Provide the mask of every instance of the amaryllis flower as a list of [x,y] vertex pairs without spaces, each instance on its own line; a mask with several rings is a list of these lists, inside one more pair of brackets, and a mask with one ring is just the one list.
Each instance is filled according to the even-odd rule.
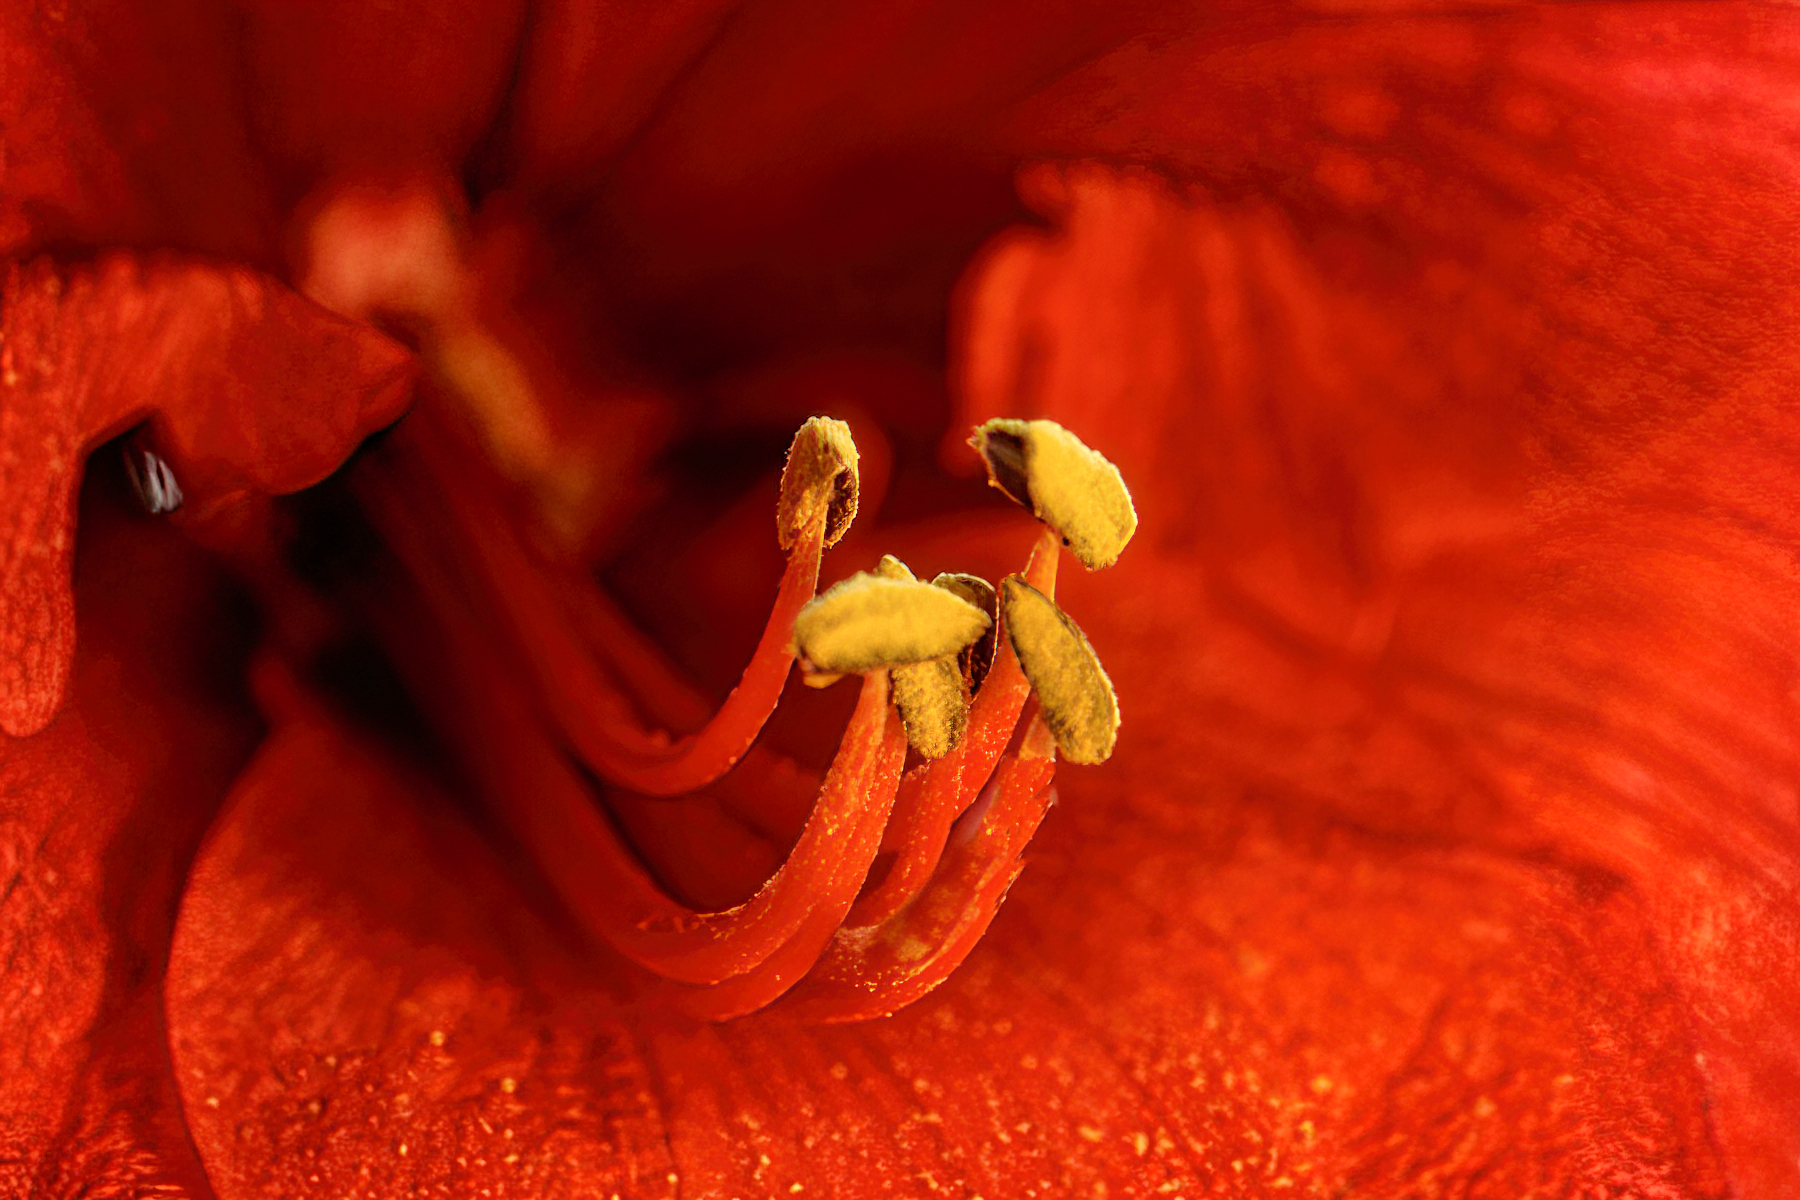
[[[1749,5],[753,5],[19,3],[0,16],[0,730],[0,1193],[23,1196],[1785,1196],[1800,1191],[1800,422],[1799,17]],[[905,748],[883,668],[813,691],[790,669],[793,614],[815,589],[861,571],[1047,580],[1056,541],[987,484],[966,437],[992,417],[1054,420],[1116,463],[1135,494],[1140,531],[1113,570],[1061,563],[1055,595],[1105,662],[1124,718],[1110,762],[1051,768],[1049,687],[1033,698],[1004,638],[966,719],[975,787]],[[790,437],[813,415],[844,420],[860,452],[860,516],[834,547],[843,471],[779,476]]]

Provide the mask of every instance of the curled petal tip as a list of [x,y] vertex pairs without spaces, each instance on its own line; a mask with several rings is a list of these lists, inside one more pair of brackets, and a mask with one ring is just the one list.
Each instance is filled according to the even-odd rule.
[[828,549],[844,535],[856,516],[859,490],[858,453],[848,425],[837,419],[812,417],[803,424],[792,441],[781,479],[777,513],[778,539],[783,550],[792,550],[811,521],[823,521],[825,531],[823,543]]
[[1112,566],[1136,532],[1137,518],[1131,496],[1117,467],[1055,421],[996,418],[974,429],[970,442],[987,464],[990,484],[1030,511],[1060,536],[1082,564],[1091,570]]

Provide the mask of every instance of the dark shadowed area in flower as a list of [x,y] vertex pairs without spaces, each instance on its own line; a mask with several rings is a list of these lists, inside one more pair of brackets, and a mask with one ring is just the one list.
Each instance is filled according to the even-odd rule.
[[[8,259],[0,337],[0,1190],[9,1195],[371,1196],[1782,1196],[1800,1189],[1800,729],[1796,363],[1800,18],[1741,5],[1425,6],[618,4],[53,6],[0,8],[0,233]],[[1125,722],[1111,763],[1060,769],[1056,806],[990,931],[946,984],[890,1018],[824,1026],[780,1006],[719,1025],[694,1019],[681,992],[593,940],[528,841],[542,714],[496,684],[507,651],[426,537],[465,510],[528,511],[541,544],[579,563],[711,702],[737,681],[783,569],[769,518],[786,438],[812,412],[846,417],[863,448],[864,515],[824,562],[827,583],[893,552],[917,570],[1017,571],[1035,530],[982,486],[965,431],[993,415],[1052,417],[1118,462],[1136,495],[1142,531],[1116,571],[1059,581],[1116,683]],[[729,803],[612,799],[614,817],[668,889],[732,901],[780,861],[804,808],[732,824]],[[134,512],[105,442],[141,425],[190,496],[172,519]],[[855,697],[790,689],[763,743],[822,767]],[[485,465],[460,479],[422,468],[440,428],[462,429]]]

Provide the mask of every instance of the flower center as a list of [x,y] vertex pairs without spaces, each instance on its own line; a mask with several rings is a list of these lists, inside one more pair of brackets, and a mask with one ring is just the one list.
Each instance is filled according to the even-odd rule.
[[[1114,467],[1052,421],[990,421],[971,438],[996,485],[1047,525],[1021,571],[996,585],[954,572],[923,582],[893,555],[817,595],[821,558],[856,517],[859,459],[847,425],[825,417],[805,421],[790,446],[777,497],[775,534],[788,559],[769,617],[735,689],[713,709],[599,590],[568,535],[580,487],[570,483],[524,370],[475,317],[453,255],[419,232],[396,239],[434,270],[373,268],[321,287],[403,321],[417,334],[431,373],[413,413],[353,475],[353,490],[411,582],[419,613],[372,612],[387,647],[486,795],[587,928],[640,967],[689,1012],[723,1020],[779,1001],[810,1018],[848,1021],[892,1012],[942,982],[981,937],[1020,866],[1020,855],[1052,802],[1055,757],[1096,764],[1111,754],[1119,716],[1110,683],[1079,628],[1053,601],[1060,541],[1091,569],[1111,564],[1136,528],[1129,496]],[[860,695],[824,775],[758,742],[796,664],[814,687],[858,676]],[[734,839],[706,836],[728,825],[769,832],[798,809],[805,823],[779,863],[726,863]],[[746,899],[718,907],[692,903],[694,888],[670,883],[732,870],[752,876]],[[691,815],[692,838],[631,836],[671,824],[633,818],[658,807]],[[327,215],[321,237],[349,238],[354,214]]]

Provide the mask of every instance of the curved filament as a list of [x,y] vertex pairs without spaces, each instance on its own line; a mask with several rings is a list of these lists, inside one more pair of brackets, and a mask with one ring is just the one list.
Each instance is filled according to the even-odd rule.
[[746,903],[721,913],[669,912],[640,919],[608,937],[623,953],[669,979],[692,984],[715,984],[758,967],[793,937],[815,907],[827,906],[847,886],[846,909],[878,849],[880,828],[886,824],[904,755],[904,733],[891,707],[886,673],[866,675],[857,707],[801,837],[777,873]]
[[[871,673],[799,841],[778,870],[748,902],[721,912],[699,912],[679,904],[662,890],[609,822],[590,782],[532,717],[525,683],[483,632],[481,618],[453,584],[454,576],[429,545],[424,526],[393,518],[393,497],[371,488],[369,506],[420,588],[435,629],[379,609],[371,615],[414,673],[446,685],[421,689],[424,698],[457,696],[432,712],[481,757],[474,765],[541,866],[588,926],[627,957],[668,980],[710,986],[756,970],[794,940],[808,924],[827,926],[807,958],[815,957],[848,908],[872,862],[892,804],[905,751],[904,731],[890,701],[886,672]],[[776,970],[759,981],[759,987],[798,976]]]
[[[1030,689],[1003,629],[996,640],[996,661],[973,701],[968,727],[960,744],[944,757],[914,769],[904,779],[883,848],[897,851],[895,863],[881,883],[857,901],[846,922],[852,928],[880,925],[918,895],[936,869],[952,824],[969,806],[987,782],[1016,728]],[[1060,546],[1054,533],[1046,529],[1035,543],[1024,574],[1041,592],[1053,596]]]
[[[616,666],[637,677],[649,661],[619,631],[607,612],[587,600],[595,591],[590,582],[562,576],[523,542],[492,498],[477,495],[469,450],[424,422],[410,423],[398,434],[415,438],[417,456],[436,477],[434,491],[446,498],[448,511],[474,553],[474,572],[485,596],[514,636],[542,702],[584,763],[607,781],[649,797],[679,795],[717,780],[746,753],[780,698],[794,655],[791,647],[793,618],[816,591],[825,527],[823,514],[804,528],[789,557],[768,623],[736,688],[699,730],[677,740],[641,721],[632,694],[594,658],[594,649],[612,650]],[[646,671],[663,707],[689,707],[671,680]],[[577,623],[594,637],[578,636]]]
[[[727,1020],[780,1001],[809,1020],[854,1020],[893,1012],[943,982],[982,936],[1019,869],[1021,854],[1053,801],[1056,746],[1009,636],[997,636],[993,666],[975,693],[958,746],[901,778],[909,747],[887,669],[869,669],[831,765],[823,777],[753,743],[779,699],[794,659],[794,619],[815,593],[829,520],[825,511],[783,527],[792,548],[768,623],[737,686],[716,712],[578,569],[532,543],[503,483],[443,418],[427,409],[394,433],[388,452],[353,477],[367,511],[403,565],[423,614],[371,603],[369,616],[433,719],[461,750],[480,790],[496,800],[517,836],[587,930],[654,977],[658,994],[703,1020]],[[1022,577],[1045,597],[1053,597],[1061,546],[1047,528],[1034,545]],[[687,820],[741,839],[712,846],[713,857],[682,852]],[[722,905],[770,871],[744,902],[711,910],[681,903],[657,880],[657,861],[672,885]],[[870,886],[870,868],[884,849],[895,857],[885,876]],[[777,866],[774,859],[797,825],[801,832]],[[688,810],[640,797],[683,797]],[[661,727],[696,729],[677,739]]]
[[1034,712],[1017,751],[999,763],[985,810],[970,812],[948,846],[931,881],[905,910],[872,927],[841,930],[809,974],[783,1001],[784,1010],[803,1019],[832,1022],[853,1021],[888,1015],[920,998],[947,979],[986,932],[1006,892],[1023,867],[1019,857],[1054,801],[1055,746],[1047,728]]

